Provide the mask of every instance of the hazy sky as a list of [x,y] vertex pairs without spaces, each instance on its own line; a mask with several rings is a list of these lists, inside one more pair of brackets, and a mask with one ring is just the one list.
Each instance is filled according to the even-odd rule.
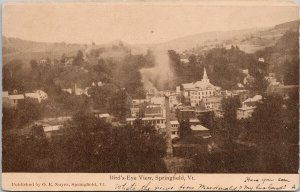
[[212,3],[208,4],[202,3],[195,4],[187,3],[165,3],[160,5],[159,4],[141,3],[134,3],[124,4],[101,3],[85,4],[81,3],[37,4],[6,4],[3,11],[3,35],[10,37],[17,37],[28,40],[51,42],[59,42],[64,41],[70,43],[89,43],[93,41],[97,43],[104,43],[116,40],[122,40],[129,43],[153,43],[162,42],[176,38],[207,31],[222,31],[269,26],[298,19],[299,15],[298,9],[295,5],[291,6],[270,6],[270,4],[261,4],[258,6],[243,6],[233,6],[228,3],[222,6],[217,6]]

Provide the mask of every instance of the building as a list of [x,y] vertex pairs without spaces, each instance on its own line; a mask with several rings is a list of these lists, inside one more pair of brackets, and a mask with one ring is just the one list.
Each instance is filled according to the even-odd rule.
[[59,117],[51,118],[46,118],[39,120],[36,121],[32,123],[32,126],[42,126],[43,129],[45,133],[47,138],[51,139],[52,136],[55,135],[61,134],[60,131],[68,122],[72,120],[72,117],[70,116],[63,116]]
[[[157,129],[165,129],[166,127],[166,119],[163,117],[145,117],[140,119],[142,120],[142,121],[144,125],[145,125],[149,124],[154,126]],[[133,125],[133,122],[138,118],[126,118],[126,120],[127,124],[132,125]]]
[[180,137],[179,136],[179,122],[176,120],[171,121],[173,120],[170,121],[171,127],[171,137],[172,139]]
[[252,117],[252,115],[256,107],[257,106],[243,106],[245,107],[238,108],[237,111],[237,119],[245,119],[251,117]]
[[25,93],[25,97],[28,98],[30,98],[37,99],[39,103],[43,100],[49,99],[48,98],[47,92],[46,94],[45,92],[41,90],[38,90],[32,93]]
[[140,113],[140,109],[143,108],[150,103],[150,100],[146,99],[132,99],[131,102],[130,107],[131,117],[138,117]]
[[200,120],[197,118],[190,118],[189,121],[189,123],[191,126],[200,125]]
[[70,88],[65,88],[67,89],[63,89],[61,90],[70,94],[72,94],[72,89]]
[[184,64],[185,64],[189,63],[189,59],[185,58],[181,58],[180,61]]
[[191,125],[192,134],[194,137],[198,137],[206,139],[206,138],[210,138],[211,137],[210,130],[202,125],[198,124],[199,125]]
[[262,101],[262,96],[260,95],[256,95],[252,98],[249,98],[242,102],[242,106],[245,107],[256,106],[257,103]]
[[[146,117],[141,119],[144,125],[153,125],[157,130],[161,132],[165,132],[166,130],[166,118],[162,117]],[[179,122],[176,120],[172,120],[170,121],[171,127],[171,138],[173,139],[179,137],[179,129],[178,131],[179,126]],[[127,124],[132,125],[133,125],[133,122],[138,118],[127,118],[126,120]]]
[[251,117],[256,107],[257,103],[261,102],[262,100],[262,96],[260,95],[256,95],[252,98],[249,98],[242,102],[242,107],[237,109],[237,119],[245,119]]
[[138,116],[140,112],[140,108],[138,107],[130,107],[131,118],[132,117],[138,117]]
[[46,134],[46,138],[50,138],[55,134],[62,128],[63,128],[63,125],[57,124],[59,125],[55,125],[46,124],[42,125],[43,127],[44,133]]
[[177,113],[176,111],[177,118],[179,121],[186,120],[191,118],[195,118],[196,117],[195,113],[195,109],[194,109],[190,107],[181,107],[176,109]]
[[221,96],[214,96],[212,97],[208,97],[203,99],[204,104],[205,108],[205,109],[213,111],[218,110],[222,109],[221,108],[221,104],[222,98]]
[[183,94],[187,102],[188,102],[193,106],[199,105],[203,98],[211,97],[215,95],[216,90],[220,90],[220,88],[215,86],[211,84],[206,72],[206,70],[204,67],[204,71],[202,80],[194,83],[190,83],[182,84]]
[[25,98],[23,94],[19,94],[17,95],[9,95],[9,100],[11,108],[12,107],[16,107],[20,101],[24,100],[24,98]]
[[161,107],[163,106],[159,105],[147,105],[145,109],[145,113],[144,116],[147,117],[165,117],[166,113],[165,115],[165,109]]
[[51,61],[48,57],[47,59],[41,59],[38,61],[38,65],[42,67],[43,66],[50,66],[51,65]]

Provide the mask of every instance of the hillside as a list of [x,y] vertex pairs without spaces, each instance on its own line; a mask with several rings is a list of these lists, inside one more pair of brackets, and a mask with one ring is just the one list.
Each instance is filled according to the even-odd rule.
[[[299,25],[299,20],[280,24],[273,27],[254,29],[247,29],[231,31],[223,31],[207,32],[188,36],[157,44],[139,45],[132,45],[128,43],[125,43],[119,40],[100,45],[74,44],[68,44],[64,42],[57,43],[37,42],[29,41],[16,38],[7,37],[3,36],[3,63],[5,64],[13,59],[19,59],[26,63],[27,63],[32,59],[40,59],[48,57],[51,59],[56,59],[60,58],[62,54],[71,55],[75,55],[78,50],[86,51],[92,49],[107,48],[111,48],[115,45],[123,44],[125,47],[130,48],[133,54],[145,54],[148,48],[160,50],[175,50],[176,52],[180,52],[184,51],[192,53],[197,53],[217,47],[224,47],[229,48],[233,45],[238,45],[240,49],[248,53],[253,53],[264,48],[274,46],[277,41],[287,30],[297,30]],[[104,57],[108,57],[122,54],[114,50],[109,53],[106,50]]]
[[268,47],[273,46],[276,41],[288,30],[297,30],[299,25],[299,20],[280,24],[273,27],[266,28],[252,29],[248,29],[232,31],[223,31],[209,32],[192,35],[180,38],[170,41],[158,44],[152,46],[158,49],[172,49],[181,52],[186,50],[194,52],[199,52],[213,48],[222,46],[228,48],[232,45],[238,45],[240,48],[242,50],[249,53],[253,53],[258,50]]

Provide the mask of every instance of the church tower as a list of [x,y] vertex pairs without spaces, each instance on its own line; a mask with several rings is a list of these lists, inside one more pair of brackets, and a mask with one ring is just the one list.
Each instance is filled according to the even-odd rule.
[[204,66],[204,69],[202,81],[203,82],[209,83],[209,79],[206,72],[206,68]]

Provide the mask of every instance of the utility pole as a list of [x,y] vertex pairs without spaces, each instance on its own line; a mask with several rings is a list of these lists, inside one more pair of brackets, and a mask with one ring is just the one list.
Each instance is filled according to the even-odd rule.
[[167,147],[166,154],[167,152],[167,157],[173,157],[173,151],[171,135],[171,130],[170,117],[169,100],[169,96],[165,95],[165,99],[166,113],[166,141]]

